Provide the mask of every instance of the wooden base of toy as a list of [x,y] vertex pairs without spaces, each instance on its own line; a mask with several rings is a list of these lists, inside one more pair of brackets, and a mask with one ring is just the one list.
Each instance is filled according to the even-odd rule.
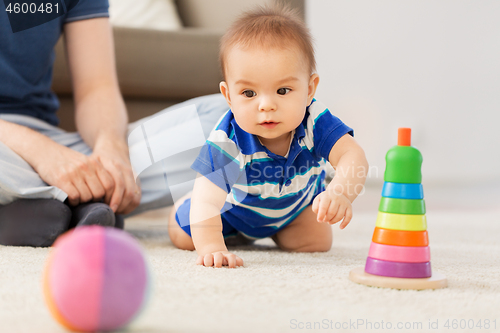
[[427,289],[438,289],[447,287],[447,278],[442,274],[434,272],[432,276],[428,278],[398,278],[373,275],[365,272],[363,267],[359,267],[350,271],[349,279],[354,282],[370,286],[387,288],[420,290]]

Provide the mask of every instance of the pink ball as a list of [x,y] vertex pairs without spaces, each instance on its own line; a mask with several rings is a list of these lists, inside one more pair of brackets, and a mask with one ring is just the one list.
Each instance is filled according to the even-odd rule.
[[136,240],[125,232],[117,229],[97,226],[89,226],[75,229],[68,232],[58,238],[46,263],[43,282],[46,301],[52,314],[59,323],[71,330],[88,332],[116,330],[125,326],[137,315],[144,306],[148,297],[149,281],[149,276],[146,262],[140,246]]

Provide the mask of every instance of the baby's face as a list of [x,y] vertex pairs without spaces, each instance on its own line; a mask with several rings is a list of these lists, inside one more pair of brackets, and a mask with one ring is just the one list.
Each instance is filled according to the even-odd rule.
[[312,101],[319,79],[317,74],[310,75],[305,56],[300,51],[293,49],[289,50],[276,48],[268,50],[253,48],[242,49],[241,47],[234,47],[228,51],[226,59],[226,81],[221,82],[220,87],[222,93],[230,106],[236,121],[241,128],[247,132],[258,136],[264,144],[274,142],[278,140],[289,140],[289,133],[300,125],[303,119],[307,107]]

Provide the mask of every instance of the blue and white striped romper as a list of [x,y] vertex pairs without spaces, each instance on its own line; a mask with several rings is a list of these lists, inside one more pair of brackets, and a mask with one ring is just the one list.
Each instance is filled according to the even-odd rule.
[[[345,134],[353,135],[353,130],[336,117],[321,103],[313,99],[312,103],[308,106],[302,123],[295,129],[287,157],[274,154],[261,144],[257,136],[246,132],[238,126],[230,109],[226,112],[212,131],[196,160],[192,165],[192,169],[204,176],[228,193],[221,215],[223,226],[223,234],[227,236],[239,232],[249,238],[263,238],[271,236],[294,220],[313,200],[318,194],[324,191],[325,165],[334,144]],[[178,208],[176,217],[179,224],[190,235],[189,220],[190,199]]]

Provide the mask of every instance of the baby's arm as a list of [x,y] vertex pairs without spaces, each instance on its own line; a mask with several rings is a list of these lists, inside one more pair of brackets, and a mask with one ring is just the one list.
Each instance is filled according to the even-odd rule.
[[225,202],[227,193],[205,177],[198,175],[195,183],[191,200],[190,221],[191,234],[194,245],[199,256],[196,263],[206,266],[220,267],[226,265],[231,268],[244,265],[242,259],[229,252],[225,244],[222,232],[222,222],[220,212]]
[[364,151],[350,135],[346,134],[335,143],[329,154],[329,161],[336,171],[336,174],[324,192],[323,192],[315,198],[312,208],[317,215],[318,222],[325,222],[333,224],[343,220],[340,229],[346,228],[352,217],[352,208],[351,204],[362,190],[365,182],[368,170],[368,163],[366,159]]

